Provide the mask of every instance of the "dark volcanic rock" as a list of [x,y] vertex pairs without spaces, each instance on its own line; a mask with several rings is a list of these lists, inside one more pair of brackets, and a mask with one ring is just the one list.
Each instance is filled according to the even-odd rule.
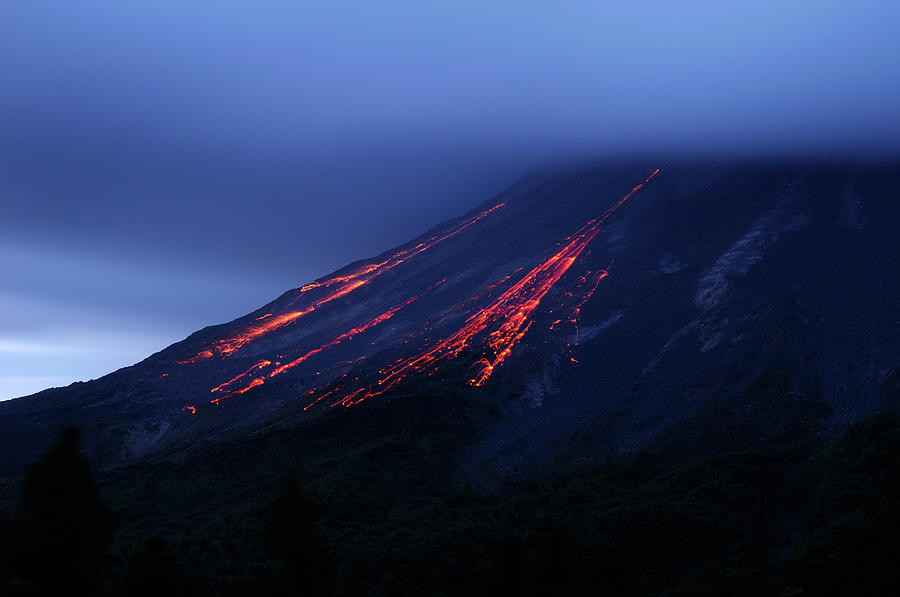
[[[129,462],[163,448],[183,446],[228,434],[252,433],[337,416],[320,408],[348,397],[375,394],[352,409],[442,387],[462,388],[493,360],[496,365],[480,386],[465,390],[470,400],[483,402],[497,417],[482,417],[481,438],[470,448],[467,469],[473,476],[488,478],[531,470],[568,448],[574,434],[589,438],[595,448],[616,450],[645,443],[676,424],[695,425],[694,443],[676,448],[698,454],[726,444],[760,446],[826,436],[867,414],[897,406],[900,353],[900,244],[897,240],[899,167],[895,164],[673,163],[607,164],[528,178],[463,216],[374,259],[357,262],[319,281],[290,291],[245,317],[200,331],[137,364],[99,379],[0,404],[2,474],[14,473],[47,447],[61,424],[82,425],[90,457],[103,466]],[[435,353],[440,359],[424,366],[417,359],[456,337],[470,321],[505,300],[519,282],[548,263],[585,224],[603,215],[658,166],[662,170],[598,225],[589,240],[535,304],[504,311],[466,340]],[[492,332],[511,325],[516,340],[502,359],[486,345]],[[398,361],[409,375],[383,394],[377,382]],[[309,410],[302,408],[329,392],[328,397]]]

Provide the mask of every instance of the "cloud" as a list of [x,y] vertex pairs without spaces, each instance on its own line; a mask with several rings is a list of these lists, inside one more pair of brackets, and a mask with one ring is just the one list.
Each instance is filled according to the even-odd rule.
[[[187,1],[121,2],[114,0],[39,3],[11,0],[0,9],[0,336],[34,346],[101,346],[111,329],[140,338],[181,338],[192,330],[250,311],[288,288],[403,242],[435,224],[466,211],[532,168],[548,161],[635,152],[881,154],[900,154],[900,4],[892,0],[586,2],[582,1],[390,2]],[[54,369],[66,361],[92,375],[96,369],[75,358],[26,364],[23,355],[17,366]],[[66,329],[84,335],[82,344],[59,343]]]

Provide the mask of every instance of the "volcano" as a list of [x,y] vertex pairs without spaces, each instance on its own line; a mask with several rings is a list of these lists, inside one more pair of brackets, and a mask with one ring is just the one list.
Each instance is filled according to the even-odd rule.
[[[600,586],[615,594],[880,594],[874,586],[896,586],[900,416],[900,244],[898,240],[900,166],[894,163],[660,161],[594,164],[532,175],[463,215],[387,252],[295,287],[249,315],[203,329],[142,361],[99,379],[0,403],[0,586],[6,562],[37,562],[19,575],[41,578],[48,547],[78,518],[82,535],[120,521],[107,550],[90,561],[109,586],[167,585],[200,595],[317,594],[370,595],[595,594]],[[61,426],[71,428],[49,452]]]
[[[597,164],[528,177],[461,217],[439,225],[406,244],[289,290],[267,305],[232,322],[205,328],[139,363],[99,379],[0,404],[5,473],[34,457],[62,423],[83,426],[95,461],[108,466],[132,461],[154,452],[225,435],[260,433],[291,421],[305,424],[382,401],[400,401],[419,392],[448,387],[501,413],[469,449],[467,467],[471,475],[539,463],[559,452],[579,433],[606,449],[620,451],[665,436],[665,431],[713,408],[730,424],[744,420],[743,433],[698,432],[693,442],[767,442],[793,417],[811,434],[827,435],[866,415],[896,406],[900,356],[900,246],[895,239],[900,171],[894,164],[659,162]],[[750,398],[755,387],[774,381],[783,389],[784,405],[759,404]]]

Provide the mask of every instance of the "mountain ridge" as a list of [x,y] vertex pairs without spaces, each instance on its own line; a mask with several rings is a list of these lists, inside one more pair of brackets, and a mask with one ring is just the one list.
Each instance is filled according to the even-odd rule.
[[[797,385],[819,384],[834,429],[881,408],[894,398],[879,398],[898,350],[887,296],[899,283],[889,266],[897,251],[888,244],[887,224],[898,210],[891,194],[898,177],[896,165],[785,164],[673,162],[660,169],[647,163],[594,165],[525,179],[458,218],[436,225],[411,241],[293,289],[247,315],[196,332],[139,363],[98,379],[0,405],[5,427],[29,428],[48,442],[53,425],[74,421],[104,436],[92,450],[108,465],[194,438],[252,428],[303,395],[320,404],[326,387],[336,400],[327,405],[348,404],[399,379],[398,371],[433,377],[448,359],[470,364],[457,384],[479,379],[485,401],[510,414],[472,451],[491,461],[540,459],[559,451],[576,430],[589,431],[614,451],[639,445],[712,400],[736,400],[766,370],[797,368]],[[881,343],[880,357],[870,350],[868,370],[834,374],[840,358],[824,330],[852,344],[856,319],[868,317],[869,343]],[[547,261],[588,224],[632,195],[638,195],[618,212],[613,208],[577,253],[559,257],[570,265],[558,272]],[[835,273],[882,286],[865,310],[843,295]],[[864,395],[851,399],[837,394],[854,379],[861,380]],[[28,432],[11,431],[4,454],[21,445]],[[545,289],[528,286],[542,274],[552,281]],[[348,380],[375,375],[366,390]],[[822,269],[816,252],[831,260],[832,269]],[[517,303],[516,285],[533,299]],[[774,339],[782,328],[794,336],[779,343]],[[833,320],[843,308],[851,322]],[[853,269],[864,254],[870,263]]]

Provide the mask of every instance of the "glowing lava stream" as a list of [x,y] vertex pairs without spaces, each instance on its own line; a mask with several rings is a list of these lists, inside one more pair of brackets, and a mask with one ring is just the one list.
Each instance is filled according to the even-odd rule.
[[[331,289],[327,294],[313,301],[305,308],[277,315],[267,314],[255,320],[261,322],[250,326],[231,337],[215,341],[212,346],[201,351],[189,359],[176,362],[181,365],[192,364],[212,357],[216,354],[227,357],[248,343],[272,331],[287,325],[319,308],[325,304],[349,293],[385,272],[440,243],[458,234],[505,205],[500,203],[462,222],[443,233],[433,236],[409,249],[401,250],[379,263],[367,264],[348,274],[333,277],[323,282],[312,282],[299,288],[300,295],[316,288]],[[291,304],[300,299],[298,295]]]
[[[251,379],[247,385],[230,391],[225,395],[210,402],[217,403],[222,399],[235,394],[242,394],[253,388],[263,384],[265,380],[270,379],[281,373],[300,364],[315,355],[325,350],[366,331],[371,328],[391,318],[399,311],[420,298],[445,282],[447,279],[442,279],[418,295],[412,297],[370,320],[360,326],[351,329],[317,348],[311,350],[293,360],[283,364],[279,362],[274,363],[275,368],[267,373]],[[247,371],[224,383],[211,390],[211,392],[224,392],[226,387],[233,384],[251,373],[257,372],[273,364],[270,360],[261,360]]]
[[[565,321],[575,327],[575,337],[574,342],[567,342],[567,356],[571,362],[575,363],[579,362],[572,355],[573,345],[577,346],[579,342],[579,334],[578,319],[581,309],[594,293],[602,280],[609,276],[609,270],[612,266],[613,262],[605,269],[599,270],[590,284],[590,289],[583,296],[579,302],[572,307],[572,313]],[[577,280],[579,285],[588,285],[588,278],[594,273],[589,270]],[[554,329],[556,325],[562,323],[563,319],[558,319],[551,323],[550,330]],[[571,297],[575,293],[567,292],[566,295]]]
[[212,389],[211,392],[223,391],[223,388],[232,384],[256,371],[261,370],[266,367],[272,365],[272,362],[268,360],[260,360],[246,371]]
[[[496,326],[485,338],[485,355],[475,363],[478,370],[468,381],[469,385],[479,386],[485,383],[494,371],[511,353],[513,348],[524,336],[533,322],[531,316],[542,299],[568,270],[598,233],[602,224],[623,204],[661,171],[656,169],[599,217],[591,220],[579,230],[565,239],[558,251],[536,266],[489,305],[468,318],[461,329],[414,357],[400,359],[379,372],[379,379],[373,385],[357,387],[329,406],[352,406],[370,397],[381,395],[406,378],[421,373],[433,373],[435,365],[442,360],[455,357],[472,347],[489,327]],[[304,408],[308,409],[325,398],[348,388],[357,378],[344,385],[340,385],[320,396]],[[596,283],[605,277],[607,272],[601,271]],[[313,396],[318,391],[314,388],[305,397]]]

